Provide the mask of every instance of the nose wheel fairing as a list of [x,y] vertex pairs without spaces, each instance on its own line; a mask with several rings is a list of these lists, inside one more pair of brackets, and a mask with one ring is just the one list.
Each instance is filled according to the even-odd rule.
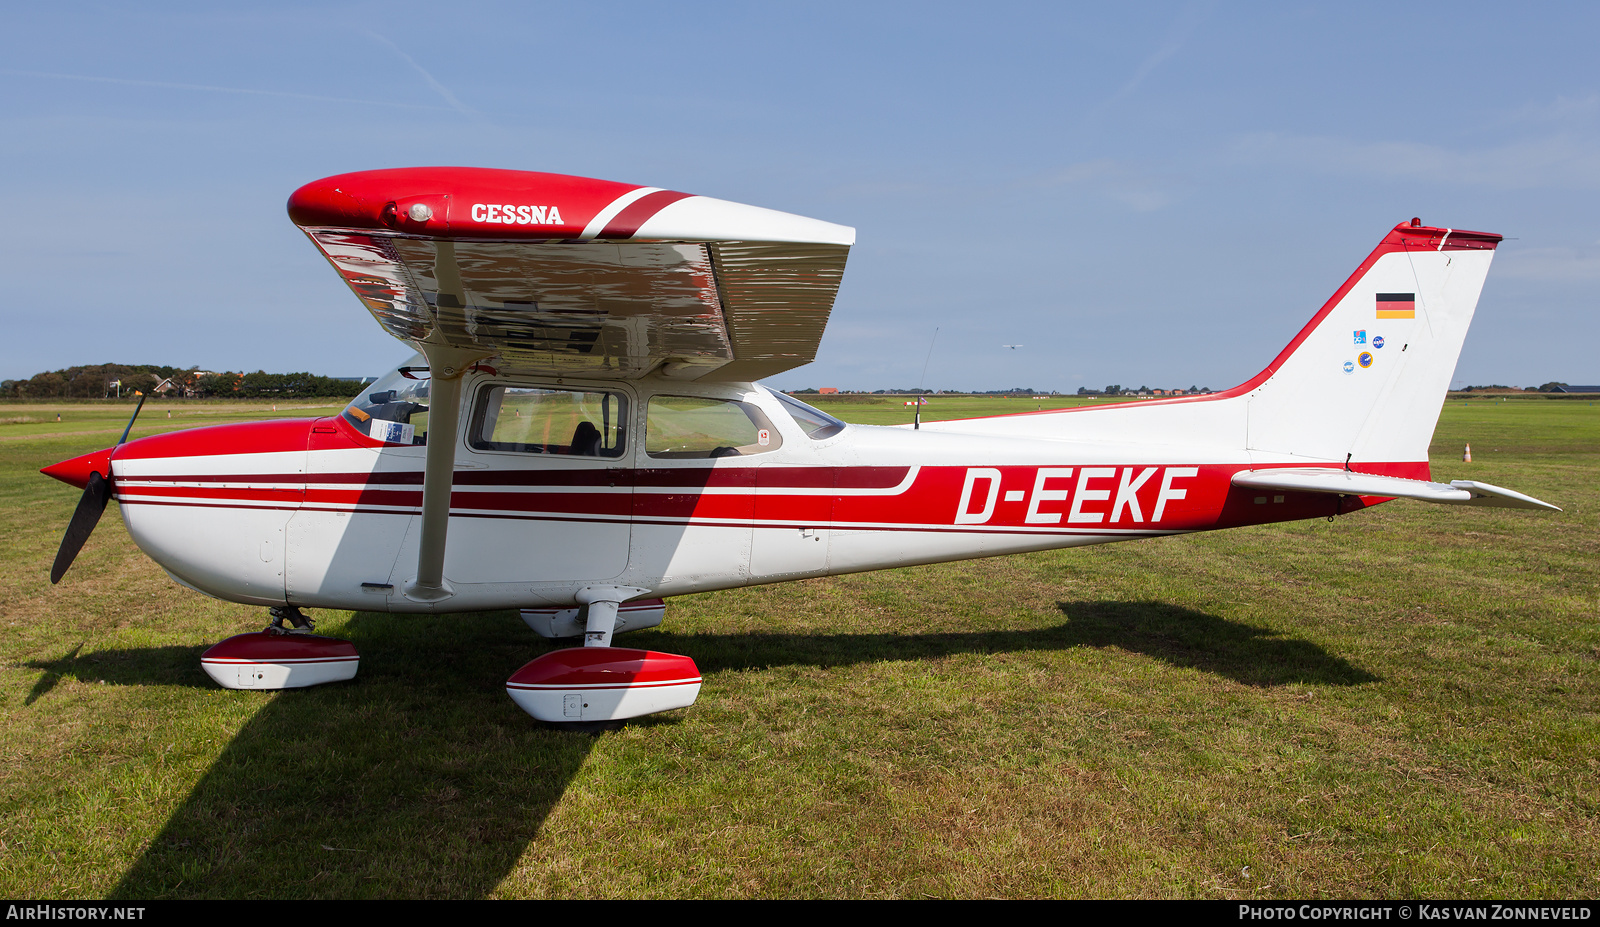
[[202,667],[210,678],[223,688],[269,690],[304,687],[354,679],[359,666],[359,655],[351,641],[269,628],[264,631],[238,635],[223,641],[207,650],[201,657]]

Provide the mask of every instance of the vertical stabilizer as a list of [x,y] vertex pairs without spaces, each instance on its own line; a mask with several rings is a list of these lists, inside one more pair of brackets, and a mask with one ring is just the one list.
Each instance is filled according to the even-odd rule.
[[1239,389],[1248,396],[1246,444],[1250,450],[1356,464],[1426,462],[1429,443],[1499,236],[1402,224],[1389,235],[1267,370]]
[[925,430],[1205,448],[1207,453],[1227,455],[1246,450],[1259,462],[1349,463],[1353,469],[1423,475],[1434,427],[1500,235],[1422,226],[1415,220],[1395,227],[1268,366],[1244,384],[1216,394],[922,425]]

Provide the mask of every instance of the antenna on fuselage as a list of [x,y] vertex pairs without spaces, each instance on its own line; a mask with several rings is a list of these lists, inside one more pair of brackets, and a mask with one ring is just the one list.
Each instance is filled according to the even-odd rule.
[[916,400],[914,406],[914,430],[920,430],[920,410],[922,406],[922,392],[925,382],[926,373],[939,329],[936,325],[931,341],[917,389]]

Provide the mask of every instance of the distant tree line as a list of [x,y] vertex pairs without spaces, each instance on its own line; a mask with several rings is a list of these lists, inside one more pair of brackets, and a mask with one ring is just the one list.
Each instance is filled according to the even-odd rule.
[[197,367],[184,369],[160,365],[99,364],[71,367],[39,373],[27,380],[0,380],[0,397],[35,399],[98,399],[126,395],[134,390],[176,398],[350,398],[359,393],[365,384],[361,381],[313,375],[309,373],[225,372],[202,371]]
[[1569,387],[1568,383],[1557,381],[1551,381],[1537,387],[1516,387],[1497,384],[1487,385],[1476,385],[1468,386],[1456,391],[1460,392],[1520,390],[1524,392],[1534,392],[1549,393],[1558,392],[1560,388]]
[[[1111,396],[1128,395],[1154,395],[1155,390],[1147,386],[1142,385],[1138,388],[1124,387],[1120,384],[1111,384],[1098,391],[1083,387],[1078,389],[1078,395],[1107,395]],[[1181,388],[1162,388],[1165,394],[1183,394],[1192,395],[1209,394],[1213,391],[1208,387],[1191,386],[1185,390]]]

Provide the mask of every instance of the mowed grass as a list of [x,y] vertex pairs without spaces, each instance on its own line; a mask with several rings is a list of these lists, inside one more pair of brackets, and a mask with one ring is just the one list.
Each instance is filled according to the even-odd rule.
[[[129,409],[109,409],[91,434],[49,434],[49,424],[16,424],[0,432],[5,564],[0,632],[0,893],[13,897],[648,897],[675,896],[1020,897],[1593,897],[1600,889],[1600,766],[1597,677],[1600,660],[1600,409],[1583,402],[1447,403],[1435,441],[1435,476],[1500,483],[1564,506],[1561,515],[1395,503],[1337,519],[826,579],[672,599],[663,629],[625,636],[625,644],[692,655],[707,678],[698,705],[594,736],[547,729],[520,713],[502,689],[513,669],[549,648],[508,611],[437,619],[319,611],[319,630],[356,640],[364,663],[355,683],[273,694],[216,689],[197,665],[208,643],[264,625],[262,609],[216,602],[177,586],[135,548],[111,510],[65,581],[51,588],[46,573],[77,492],[33,471],[115,441]],[[1033,400],[932,400],[927,417],[1031,411]],[[908,421],[898,400],[823,404],[847,420]],[[134,433],[170,427],[153,404]],[[262,405],[205,420],[271,415]]]

